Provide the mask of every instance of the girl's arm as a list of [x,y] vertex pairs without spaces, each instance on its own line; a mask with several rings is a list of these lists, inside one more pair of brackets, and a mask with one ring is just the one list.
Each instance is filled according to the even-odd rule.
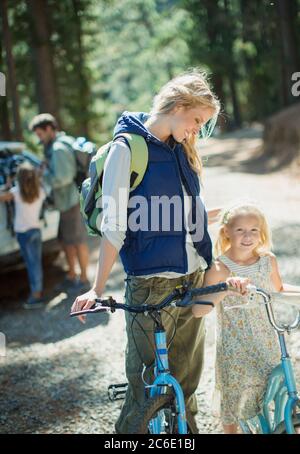
[[[246,294],[248,288],[246,288],[250,281],[246,278],[236,277],[230,277],[230,272],[226,266],[222,262],[216,261],[212,266],[205,274],[204,282],[203,287],[217,284],[222,282],[226,282],[233,290],[224,291],[217,293],[201,297],[196,297],[194,299],[212,302],[215,306],[221,302],[224,298],[232,293],[232,291],[240,293],[242,295]],[[209,313],[214,307],[209,305],[204,305],[194,304],[192,307],[193,316],[198,317],[202,317]]]
[[208,220],[208,224],[210,225],[217,222],[219,219],[219,215],[222,209],[220,208],[217,208],[213,209],[207,210]]
[[[209,270],[205,272],[204,282],[203,283],[203,287],[217,284],[226,280],[229,276],[229,271],[221,262],[215,261]],[[202,317],[210,312],[214,308],[209,305],[204,305],[194,304],[192,307],[193,316],[198,317]],[[222,292],[218,293],[200,297],[196,297],[194,298],[200,301],[202,300],[211,302],[215,305],[219,303],[224,297],[227,292]]]
[[14,197],[12,193],[10,192],[2,192],[4,193],[0,193],[0,202],[9,202],[9,201],[13,200]]
[[271,266],[272,264],[271,280],[277,292],[300,292],[300,286],[298,286],[287,284],[282,282],[282,278],[281,278],[277,260],[275,255],[271,253]]
[[[212,266],[205,274],[203,285],[205,287],[209,285],[213,285],[218,284],[221,282],[225,282],[236,290],[233,290],[243,295],[247,292],[246,288],[249,283],[249,279],[237,277],[230,277],[230,272],[226,266],[222,263],[217,260]],[[197,301],[207,301],[212,302],[215,306],[221,302],[225,297],[232,294],[232,290],[227,290],[229,291],[211,294],[206,296],[196,297]],[[195,317],[202,317],[212,311],[213,306],[197,304],[192,305],[192,311]]]

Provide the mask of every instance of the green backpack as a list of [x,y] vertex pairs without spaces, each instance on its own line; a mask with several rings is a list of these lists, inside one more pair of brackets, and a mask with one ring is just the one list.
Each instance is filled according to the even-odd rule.
[[[80,209],[89,235],[98,236],[102,236],[100,228],[101,226],[101,215],[103,210],[102,205],[102,185],[104,166],[105,162],[113,142],[113,140],[101,147],[93,157],[90,163],[89,172],[89,177],[83,181],[80,194]],[[148,162],[148,148],[145,139],[140,135],[124,133],[115,137],[114,141],[118,138],[124,138],[131,151],[130,184],[130,191],[133,191],[141,182],[144,176]]]

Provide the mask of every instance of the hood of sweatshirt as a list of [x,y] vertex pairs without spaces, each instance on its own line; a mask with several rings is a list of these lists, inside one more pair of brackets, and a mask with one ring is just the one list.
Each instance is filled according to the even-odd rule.
[[113,135],[115,136],[124,133],[128,133],[137,134],[149,139],[154,138],[144,125],[144,124],[150,115],[146,113],[142,112],[131,112],[125,111],[120,117],[117,122],[116,126],[115,126]]

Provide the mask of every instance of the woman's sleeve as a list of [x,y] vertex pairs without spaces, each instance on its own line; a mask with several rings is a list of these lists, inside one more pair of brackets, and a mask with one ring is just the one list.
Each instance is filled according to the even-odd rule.
[[116,141],[112,146],[104,165],[102,193],[103,212],[103,216],[101,224],[101,232],[113,245],[119,252],[125,240],[127,226],[127,211],[130,183],[130,175],[131,153],[127,145],[122,142]]

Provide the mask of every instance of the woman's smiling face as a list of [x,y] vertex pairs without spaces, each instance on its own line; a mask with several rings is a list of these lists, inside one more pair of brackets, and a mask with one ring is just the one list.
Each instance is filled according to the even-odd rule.
[[210,120],[215,112],[212,108],[200,106],[190,109],[186,109],[182,107],[176,108],[172,114],[171,129],[171,133],[174,138],[177,142],[181,143],[185,141],[190,137],[198,135],[202,126]]
[[229,240],[232,248],[237,250],[246,251],[250,251],[255,249],[259,244],[261,240],[261,227],[259,218],[257,216],[250,214],[246,215],[241,215],[237,216],[224,228],[225,234]]

